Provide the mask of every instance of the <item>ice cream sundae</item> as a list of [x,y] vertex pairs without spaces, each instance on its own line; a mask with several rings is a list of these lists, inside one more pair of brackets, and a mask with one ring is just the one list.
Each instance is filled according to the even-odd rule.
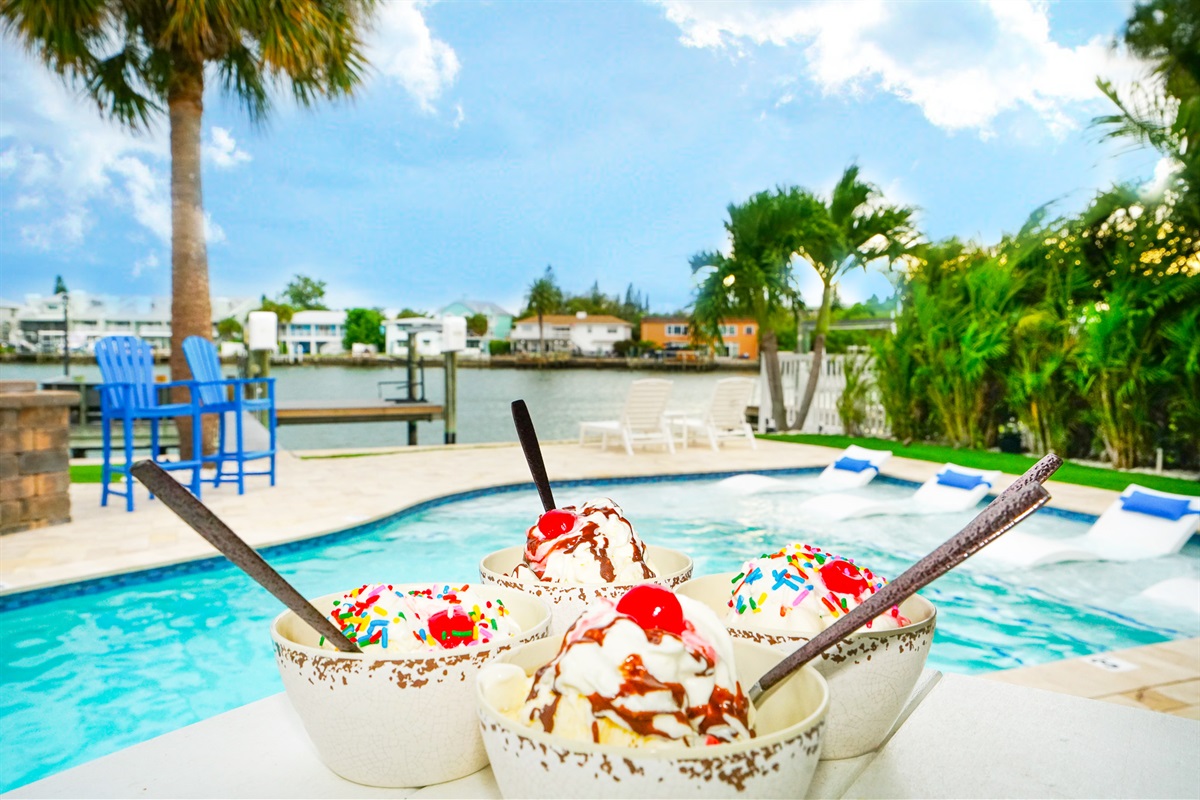
[[[780,550],[746,562],[734,578],[725,622],[731,626],[792,631],[811,634],[824,630],[886,584],[886,580],[850,559],[833,555],[813,546],[798,543],[787,545]],[[867,630],[885,630],[899,628],[910,623],[897,606],[867,623]]]
[[568,506],[551,510],[541,515],[537,523],[529,528],[522,561],[512,572],[512,577],[524,580],[570,583],[608,583],[631,584],[655,578],[657,573],[646,561],[645,546],[618,505],[608,498],[598,498],[578,506]]
[[557,655],[534,674],[525,702],[513,712],[516,720],[533,728],[578,741],[652,748],[726,743],[752,738],[753,710],[735,676],[732,641],[716,615],[700,603],[656,585],[642,584],[632,588],[617,601],[597,600],[567,631]]
[[[333,600],[328,616],[344,634],[366,652],[377,649],[400,653],[435,652],[462,647],[471,647],[517,636],[521,631],[501,599],[465,585],[436,584],[425,588],[398,591],[390,584],[365,584]],[[328,646],[322,637],[320,645]]]

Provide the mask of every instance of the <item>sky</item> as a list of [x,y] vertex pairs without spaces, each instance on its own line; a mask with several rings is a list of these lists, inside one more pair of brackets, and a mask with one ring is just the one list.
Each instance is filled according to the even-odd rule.
[[[212,295],[230,297],[275,296],[296,273],[324,280],[330,306],[435,309],[459,299],[489,300],[518,312],[529,284],[550,264],[564,290],[622,294],[631,283],[658,313],[684,308],[692,298],[691,254],[726,247],[726,207],[764,189],[797,184],[826,196],[846,166],[855,162],[889,202],[914,206],[924,235],[994,242],[1047,201],[1066,214],[1115,181],[1147,181],[1158,158],[1101,139],[1089,120],[1112,109],[1094,86],[1097,75],[1127,84],[1145,71],[1111,44],[1132,8],[1125,0],[902,2],[539,2],[383,2],[368,38],[371,70],[353,100],[299,109],[281,93],[270,120],[257,126],[211,81],[204,100],[202,177]],[[102,294],[170,294],[170,165],[166,117],[147,134],[128,134],[4,33],[0,37],[0,298],[18,302],[27,294],[50,294],[60,273],[70,289]],[[847,303],[893,291],[887,274],[874,269],[850,274],[838,289]],[[810,268],[797,271],[806,302],[819,303],[819,282]]]

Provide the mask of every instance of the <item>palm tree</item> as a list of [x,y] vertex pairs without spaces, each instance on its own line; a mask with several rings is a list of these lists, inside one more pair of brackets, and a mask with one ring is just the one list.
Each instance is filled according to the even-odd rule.
[[809,194],[798,188],[759,192],[741,205],[728,205],[725,226],[731,241],[730,255],[707,250],[694,255],[690,261],[692,271],[699,279],[691,319],[693,337],[699,340],[722,341],[720,330],[723,321],[735,316],[751,316],[758,324],[773,416],[777,430],[786,430],[788,426],[778,355],[777,328],[798,300],[792,277],[792,262],[801,236],[813,242],[832,233],[819,213],[819,203]]
[[544,354],[546,350],[543,325],[544,315],[556,313],[561,309],[564,302],[563,292],[557,285],[554,278],[552,267],[548,265],[543,276],[532,283],[529,290],[526,313],[535,313],[538,319],[539,337],[539,351]]
[[827,203],[815,202],[816,212],[828,221],[820,226],[807,222],[808,231],[817,231],[819,235],[801,234],[797,249],[801,257],[815,269],[823,284],[822,299],[815,324],[810,374],[794,425],[798,429],[803,427],[817,388],[831,315],[832,300],[838,279],[852,269],[864,266],[875,259],[886,258],[890,264],[911,253],[917,239],[912,223],[913,210],[906,207],[885,205],[877,187],[859,180],[859,167],[852,164],[844,172]]
[[[125,0],[49,3],[38,0],[0,0],[4,28],[66,81],[82,85],[104,115],[135,131],[144,130],[165,110],[169,124],[172,213],[172,305],[171,374],[174,381],[189,378],[181,342],[190,335],[213,336],[201,185],[201,130],[206,65],[213,64],[222,89],[242,102],[253,121],[264,120],[270,109],[270,87],[289,83],[295,99],[306,107],[319,99],[348,96],[361,81],[364,62],[360,34],[369,22],[376,0],[291,0],[275,3],[210,0],[204,3]],[[181,442],[191,441],[181,431]]]

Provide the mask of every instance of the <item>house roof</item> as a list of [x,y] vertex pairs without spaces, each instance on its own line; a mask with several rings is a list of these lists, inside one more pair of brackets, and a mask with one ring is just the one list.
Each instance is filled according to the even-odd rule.
[[[631,325],[631,323],[611,315],[591,315],[581,318],[571,315],[552,314],[554,315],[544,315],[542,319],[544,325],[555,325],[559,326],[581,324],[614,324]],[[530,323],[537,323],[539,319],[535,316],[530,316],[515,321],[515,324]]]

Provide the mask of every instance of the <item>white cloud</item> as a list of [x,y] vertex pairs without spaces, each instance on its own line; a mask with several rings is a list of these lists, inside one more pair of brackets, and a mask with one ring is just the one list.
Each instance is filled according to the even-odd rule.
[[[56,76],[12,46],[6,37],[0,59],[0,177],[21,187],[9,206],[25,246],[45,250],[69,250],[82,245],[95,224],[94,207],[107,205],[129,210],[135,222],[169,247],[171,234],[171,209],[169,185],[169,147],[165,120],[153,130],[135,135],[116,123],[104,120],[91,102],[66,87]],[[203,153],[218,167],[232,166],[251,159],[224,129],[214,127]],[[204,223],[208,244],[225,242],[225,233],[206,213]]]
[[427,24],[422,12],[429,4],[423,0],[390,0],[378,6],[375,29],[367,40],[367,60],[384,77],[398,82],[418,103],[422,110],[431,113],[435,111],[434,103],[446,88],[454,82],[460,67],[456,53],[447,43],[434,37]]
[[131,276],[136,278],[141,276],[144,272],[155,270],[159,267],[159,260],[156,253],[151,252],[145,256],[136,260],[131,271]]
[[[727,51],[738,57],[748,55],[752,47],[800,48],[807,77],[826,94],[859,94],[878,89],[917,105],[932,124],[949,130],[972,129],[991,136],[993,122],[1002,113],[1028,108],[1054,135],[1062,135],[1092,113],[1087,107],[1102,98],[1095,86],[1096,75],[1108,75],[1124,81],[1139,71],[1134,63],[1110,50],[1105,36],[1071,47],[1052,40],[1047,7],[1043,0],[977,0],[973,2],[889,3],[879,0],[793,4],[683,0],[659,0],[669,21],[679,27],[683,45]],[[787,103],[795,93],[786,87],[778,102]]]
[[237,143],[227,129],[215,126],[210,129],[209,141],[202,145],[202,156],[216,167],[226,169],[251,160],[251,155],[237,147]]

